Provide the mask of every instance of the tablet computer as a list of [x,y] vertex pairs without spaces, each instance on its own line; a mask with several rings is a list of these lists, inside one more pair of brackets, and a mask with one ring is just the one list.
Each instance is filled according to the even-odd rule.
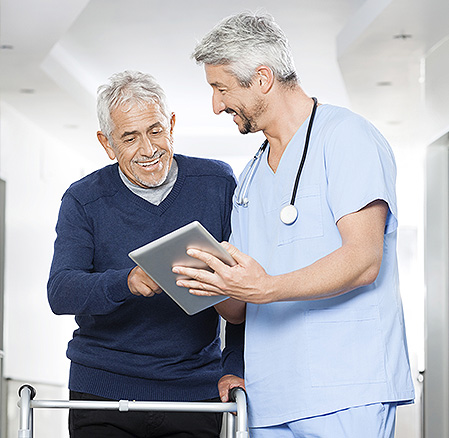
[[236,262],[218,242],[197,220],[185,226],[174,231],[129,253],[129,257],[134,261],[190,316],[229,298],[222,296],[214,296],[210,297],[196,296],[189,293],[187,288],[176,286],[176,280],[184,277],[172,272],[172,267],[176,265],[211,270],[205,263],[186,254],[187,249],[191,248],[203,250],[215,256],[228,265],[233,266]]

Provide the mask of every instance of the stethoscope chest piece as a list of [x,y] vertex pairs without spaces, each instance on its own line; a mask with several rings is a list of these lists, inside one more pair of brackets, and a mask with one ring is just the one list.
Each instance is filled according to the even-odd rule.
[[281,221],[286,225],[290,225],[294,223],[296,220],[298,216],[298,211],[297,209],[294,205],[290,204],[286,206],[285,206],[281,209],[280,216]]

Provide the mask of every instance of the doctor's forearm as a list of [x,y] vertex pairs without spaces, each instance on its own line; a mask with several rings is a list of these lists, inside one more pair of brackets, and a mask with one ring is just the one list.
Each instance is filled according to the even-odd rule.
[[312,300],[334,297],[374,282],[379,272],[382,260],[383,250],[384,232],[388,207],[384,201],[378,200],[369,204],[358,212],[343,217],[337,223],[342,240],[342,246],[336,250],[306,267],[286,274],[266,279],[268,289],[266,294],[269,301]]
[[381,256],[369,252],[365,249],[352,247],[348,245],[337,250],[307,267],[283,275],[267,277],[266,282],[266,291],[264,295],[264,302],[310,300],[329,298],[343,294],[359,287],[365,286],[375,281],[380,268]]

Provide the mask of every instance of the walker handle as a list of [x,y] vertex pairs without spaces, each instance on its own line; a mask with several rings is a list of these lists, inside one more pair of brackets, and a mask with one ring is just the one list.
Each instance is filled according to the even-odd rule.
[[21,386],[18,391],[19,396],[21,396],[21,393],[24,388],[28,388],[30,391],[30,397],[31,401],[36,395],[36,391],[34,387],[28,384],[25,384]]
[[245,388],[240,387],[234,387],[229,390],[229,401],[232,402],[236,402],[237,394],[238,391],[240,390],[244,392],[246,396],[246,393],[244,389]]

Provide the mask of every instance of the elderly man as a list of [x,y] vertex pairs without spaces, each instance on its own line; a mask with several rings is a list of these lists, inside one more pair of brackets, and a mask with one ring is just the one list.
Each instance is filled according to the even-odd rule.
[[[173,154],[175,115],[169,111],[163,90],[151,76],[136,72],[125,71],[110,77],[110,83],[99,88],[98,99],[98,117],[101,130],[97,135],[109,158],[118,162],[101,169],[72,184],[63,197],[57,225],[57,236],[48,286],[49,303],[55,314],[74,314],[78,325],[66,352],[71,361],[69,385],[71,400],[102,400],[201,401],[217,399],[220,393],[225,401],[229,387],[243,385],[242,325],[226,324],[226,349],[221,353],[219,334],[219,311],[233,323],[241,322],[228,312],[230,300],[191,316],[186,315],[128,256],[129,252],[194,220],[198,220],[220,241],[229,238],[231,201],[235,186],[235,181],[230,167],[225,163]],[[70,437],[219,437],[222,415],[211,413],[139,412],[97,411],[74,410],[69,414]]]
[[299,84],[287,38],[271,16],[244,14],[223,19],[197,46],[193,55],[197,62],[205,65],[206,78],[212,88],[214,113],[231,113],[241,133],[262,131],[266,139],[255,159],[247,165],[236,191],[232,216],[232,245],[224,244],[238,264],[230,268],[205,252],[191,251],[192,255],[207,262],[214,272],[175,267],[175,271],[192,278],[177,282],[199,295],[224,294],[235,298],[242,316],[246,310],[245,374],[252,438],[316,437],[325,438],[393,438],[396,405],[413,401],[414,391],[410,372],[398,278],[396,254],[397,218],[395,187],[395,163],[391,148],[379,132],[367,121],[346,109],[321,103],[305,94]]

